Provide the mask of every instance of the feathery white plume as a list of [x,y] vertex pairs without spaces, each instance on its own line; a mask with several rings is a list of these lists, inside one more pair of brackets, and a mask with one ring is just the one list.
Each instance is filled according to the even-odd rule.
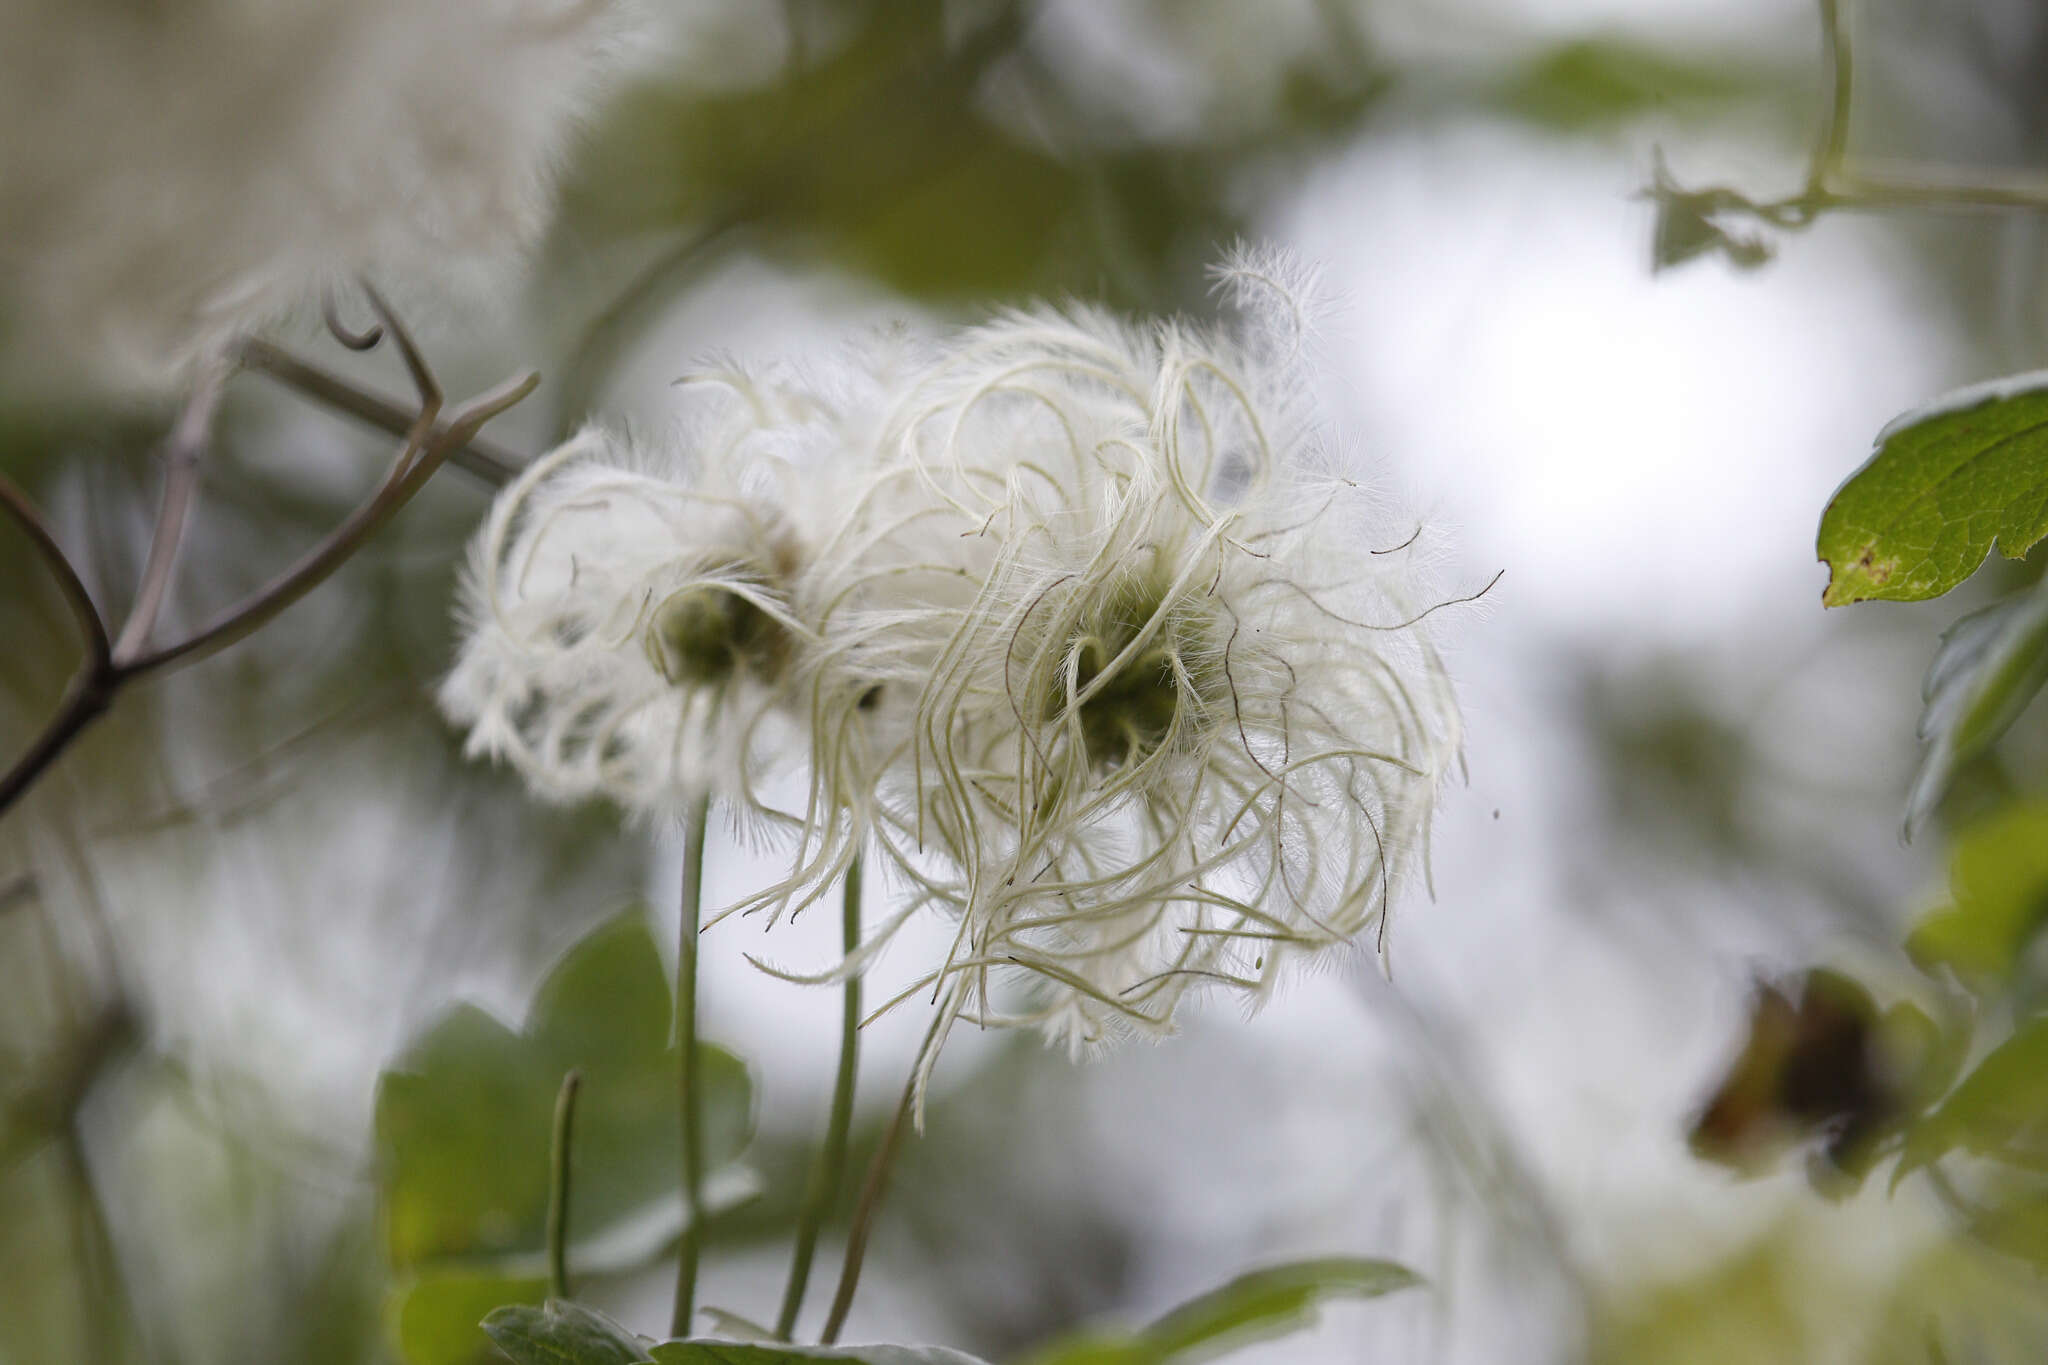
[[546,799],[566,802],[602,796],[637,814],[656,815],[714,791],[756,810],[754,782],[765,768],[800,759],[794,714],[799,646],[810,630],[803,616],[818,587],[809,570],[818,512],[831,501],[831,471],[805,465],[796,444],[809,422],[774,389],[734,372],[689,434],[662,449],[640,448],[601,428],[589,428],[530,467],[500,494],[474,542],[461,590],[462,646],[440,695],[444,712],[469,728],[468,751],[507,760]]
[[537,238],[551,212],[553,172],[574,124],[618,62],[633,30],[631,0],[186,0],[173,6],[102,0],[14,0],[0,19],[0,303],[9,303],[14,343],[82,362],[103,386],[174,387],[240,335],[274,322],[336,280],[361,273],[402,297],[411,283],[471,297],[505,285],[508,269]]
[[813,898],[866,847],[884,853],[904,897],[854,956],[811,981],[859,972],[911,913],[934,904],[958,917],[952,952],[917,983],[939,1006],[918,1089],[954,1020],[1037,1029],[1076,1052],[1130,1033],[1165,1035],[1192,989],[1223,985],[1256,1002],[1286,970],[1380,925],[1422,866],[1437,793],[1460,748],[1458,712],[1426,619],[1442,601],[1427,585],[1420,532],[1388,524],[1363,491],[1328,467],[1306,383],[1311,280],[1284,257],[1238,254],[1222,274],[1238,310],[1233,328],[1169,321],[1139,327],[1085,306],[1021,309],[922,347],[880,344],[819,377],[728,378],[732,399],[683,443],[688,460],[625,455],[614,439],[586,432],[508,488],[478,540],[465,595],[470,630],[443,706],[471,728],[470,748],[503,756],[556,799],[603,794],[643,811],[713,788],[745,804],[765,752],[807,756],[812,790],[789,877],[738,907],[789,910]]
[[[1164,1034],[1191,988],[1220,983],[1258,999],[1288,965],[1381,923],[1421,859],[1440,782],[1458,753],[1459,723],[1445,671],[1423,623],[1435,600],[1418,577],[1416,538],[1375,518],[1362,492],[1325,468],[1305,387],[1306,280],[1281,257],[1239,255],[1224,273],[1241,315],[1230,331],[1174,321],[1134,327],[1096,309],[1036,307],[961,333],[898,409],[888,437],[895,497],[874,496],[864,511],[883,525],[867,554],[899,557],[897,590],[821,621],[822,639],[859,639],[870,675],[892,679],[882,712],[900,714],[901,742],[878,829],[910,876],[960,914],[953,954],[923,981],[950,1017],[1037,1029],[1077,1050],[1129,1032]],[[1030,988],[1012,1008],[998,982],[1021,974]]]

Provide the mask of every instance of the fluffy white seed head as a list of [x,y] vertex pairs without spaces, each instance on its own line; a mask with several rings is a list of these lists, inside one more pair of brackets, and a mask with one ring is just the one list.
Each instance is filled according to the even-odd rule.
[[190,0],[169,6],[109,0],[14,0],[0,23],[0,283],[16,350],[85,366],[101,384],[149,389],[176,385],[238,335],[273,322],[335,280],[364,273],[391,292],[477,298],[502,287],[549,217],[554,169],[574,124],[618,63],[634,29],[632,0]]
[[1190,989],[1221,983],[1257,999],[1287,967],[1379,924],[1420,864],[1439,785],[1459,747],[1457,708],[1422,619],[1432,604],[1409,529],[1375,516],[1365,493],[1325,468],[1304,386],[1305,283],[1284,260],[1240,257],[1227,275],[1241,315],[1230,330],[1172,322],[1140,328],[1087,308],[1032,308],[960,334],[897,410],[885,440],[895,465],[864,512],[881,527],[866,553],[898,557],[899,591],[821,622],[822,638],[859,637],[903,735],[877,827],[914,880],[960,915],[954,952],[926,981],[956,1018],[1033,1027],[1077,1050],[1129,1033],[1165,1034]]
[[1426,619],[1443,599],[1429,587],[1420,536],[1328,466],[1305,384],[1308,280],[1278,258],[1238,257],[1225,276],[1238,307],[1234,326],[1131,325],[1087,307],[1023,309],[925,346],[890,337],[815,375],[724,376],[727,399],[678,444],[687,461],[627,452],[615,438],[587,432],[508,488],[478,540],[464,597],[469,633],[442,698],[477,750],[505,757],[555,799],[605,795],[644,811],[711,789],[747,805],[764,764],[804,761],[812,779],[789,876],[740,907],[788,911],[814,899],[863,847],[882,853],[901,897],[858,954],[815,980],[858,972],[909,914],[937,905],[958,920],[952,949],[917,985],[940,1005],[925,1072],[955,1020],[1034,1028],[1077,1052],[1128,1034],[1167,1034],[1191,990],[1221,985],[1257,1002],[1284,973],[1380,926],[1423,865],[1431,812],[1460,745],[1457,709]]
[[706,386],[700,421],[659,447],[640,447],[604,429],[590,428],[528,469],[500,495],[473,545],[461,592],[462,643],[456,664],[440,691],[444,711],[469,729],[468,750],[506,760],[546,799],[565,802],[604,797],[637,814],[670,812],[711,791],[758,812],[755,783],[765,771],[800,760],[803,729],[800,659],[824,584],[814,572],[819,521],[837,495],[834,467],[803,458],[816,415],[793,409],[773,387],[733,374]]

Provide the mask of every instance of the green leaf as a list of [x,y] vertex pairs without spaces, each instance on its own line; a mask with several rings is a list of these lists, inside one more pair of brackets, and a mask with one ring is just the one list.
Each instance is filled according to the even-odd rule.
[[1318,1304],[1330,1298],[1372,1298],[1421,1284],[1420,1276],[1391,1261],[1357,1258],[1325,1258],[1284,1264],[1248,1273],[1167,1313],[1151,1325],[1126,1337],[1090,1332],[1056,1344],[1032,1357],[1032,1365],[1153,1365],[1177,1357],[1213,1354],[1257,1341],[1286,1335],[1312,1324]]
[[1715,191],[1692,194],[1661,188],[1655,194],[1657,209],[1652,242],[1652,267],[1655,272],[1673,268],[1710,253],[1719,252],[1740,269],[1753,269],[1767,262],[1773,253],[1770,242],[1755,234],[1744,235],[1731,232],[1717,222],[1714,215],[1727,209],[1722,195]]
[[1420,1278],[1405,1267],[1383,1259],[1327,1258],[1292,1263],[1252,1272],[1167,1314],[1143,1332],[1160,1357],[1179,1355],[1203,1345],[1226,1342],[1233,1345],[1292,1332],[1313,1322],[1315,1306],[1329,1297],[1372,1298],[1421,1284]]
[[1961,390],[1899,417],[1879,434],[1872,455],[1836,492],[1823,514],[1816,549],[1831,571],[1822,602],[1834,606],[1865,600],[1917,601],[1945,594],[1974,572],[1995,544],[2009,558],[2019,558],[2048,533],[2048,372],[2033,372]]
[[1894,1181],[1956,1148],[1993,1159],[2019,1157],[2031,1164],[2048,1149],[2048,1018],[2035,1018],[2020,1026],[2010,1038],[1986,1055],[1937,1109],[1920,1121],[1909,1133]]
[[1974,1029],[1972,1019],[1966,1014],[1951,1011],[1941,1021],[1909,1000],[1898,1000],[1886,1009],[1879,1022],[1878,1034],[1882,1046],[1898,1078],[1901,1103],[1907,1111],[1916,1112],[1948,1092],[1955,1083],[1967,1059]]
[[859,1362],[863,1365],[985,1365],[976,1358],[950,1348],[885,1344],[832,1347],[745,1343],[705,1339],[675,1340],[653,1346],[649,1354],[656,1365],[797,1365],[820,1360]]
[[641,1339],[600,1313],[571,1302],[552,1301],[543,1307],[520,1305],[500,1307],[485,1317],[481,1326],[492,1342],[518,1365],[644,1365],[650,1358]]
[[1751,97],[1764,90],[1752,63],[1699,62],[1615,38],[1577,39],[1545,50],[1510,73],[1493,91],[1493,101],[1513,117],[1570,131],[1623,122],[1675,103],[1695,104]]
[[[388,1256],[400,1270],[453,1262],[538,1275],[544,1246],[552,1107],[563,1073],[577,1067],[584,1076],[573,1150],[572,1271],[627,1269],[661,1254],[682,1226],[675,1162],[679,1138],[667,978],[643,914],[634,911],[605,924],[578,944],[543,982],[524,1029],[516,1034],[474,1006],[458,1007],[427,1033],[381,1081],[376,1114]],[[744,1196],[747,1177],[726,1168],[747,1144],[751,1129],[751,1087],[743,1064],[722,1049],[706,1046],[700,1051],[706,1165],[714,1208]]]
[[705,1305],[698,1308],[699,1315],[709,1321],[714,1330],[736,1340],[772,1343],[776,1342],[776,1334],[764,1325],[735,1312],[714,1306]]
[[1986,750],[2017,719],[2048,679],[2048,579],[2043,584],[1960,619],[1945,632],[1926,679],[1919,736],[1928,745],[1907,800],[1907,836],[1941,799],[1956,768]]
[[947,0],[895,0],[871,7],[787,82],[725,94],[652,86],[628,93],[612,106],[594,154],[578,160],[598,176],[568,185],[565,208],[583,231],[609,236],[692,222],[709,205],[745,204],[748,216],[795,232],[797,241],[833,252],[911,292],[970,293],[1026,287],[1056,252],[1060,230],[1075,216],[1086,183],[1068,161],[1008,134],[979,107],[986,72],[1021,41],[1022,22],[1014,7],[996,7],[968,26]]
[[2032,1193],[2013,1196],[2002,1202],[1978,1211],[1970,1220],[1969,1231],[1972,1238],[2005,1254],[2031,1261],[2037,1268],[2048,1269],[2048,1195]]
[[2013,806],[1957,839],[1951,866],[1951,903],[1927,915],[1907,938],[1907,951],[1923,968],[1948,967],[1964,982],[1983,992],[2001,990],[2012,978],[2026,949],[2048,920],[2048,802]]
[[492,1310],[510,1304],[540,1305],[546,1298],[546,1278],[514,1276],[490,1270],[459,1268],[423,1273],[404,1286],[396,1297],[393,1324],[403,1359],[411,1365],[491,1365],[499,1360],[478,1323]]

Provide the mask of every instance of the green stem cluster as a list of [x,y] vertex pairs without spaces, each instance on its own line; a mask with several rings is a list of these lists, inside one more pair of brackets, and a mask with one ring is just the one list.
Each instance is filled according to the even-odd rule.
[[[703,1228],[701,1100],[697,1080],[698,946],[709,801],[699,796],[686,814],[675,991],[681,1143],[681,1170],[685,1223],[680,1241],[671,1326],[672,1337],[688,1337],[694,1317]],[[807,1181],[794,1241],[791,1266],[774,1331],[778,1340],[791,1341],[804,1300],[821,1230],[839,1199],[844,1181],[858,1068],[861,992],[858,975],[850,975],[843,988],[840,1048],[825,1134]],[[841,1279],[821,1341],[830,1344],[842,1325],[857,1285],[865,1243],[888,1164],[898,1146],[912,1091],[906,1089],[905,1102],[895,1116],[856,1210]],[[842,893],[842,947],[849,959],[862,945],[862,865],[857,857],[848,870]],[[566,1120],[558,1110],[557,1187],[566,1203]],[[565,1284],[567,1277],[551,1232],[551,1284]],[[565,1085],[564,1106],[571,1092]]]

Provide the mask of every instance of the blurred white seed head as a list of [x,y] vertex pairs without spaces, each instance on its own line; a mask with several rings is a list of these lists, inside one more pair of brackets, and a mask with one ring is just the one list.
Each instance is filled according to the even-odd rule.
[[1034,307],[960,334],[898,407],[886,441],[894,466],[871,483],[869,559],[895,558],[895,588],[821,620],[821,639],[860,639],[871,675],[890,679],[880,709],[901,734],[877,829],[912,881],[960,915],[955,949],[923,983],[955,1018],[1034,1028],[1078,1051],[1129,1033],[1169,1033],[1181,1000],[1197,986],[1226,985],[1256,1001],[1287,968],[1379,924],[1420,866],[1439,785],[1459,750],[1458,717],[1445,671],[1422,620],[1433,603],[1414,526],[1388,521],[1360,488],[1328,469],[1306,393],[1305,339],[1312,281],[1280,257],[1240,254],[1223,273],[1239,317],[1228,330],[1174,321],[1134,327],[1093,309]]
[[575,123],[629,45],[634,0],[193,0],[168,6],[108,0],[14,0],[0,17],[0,301],[10,305],[13,350],[59,355],[103,385],[149,389],[176,385],[238,335],[273,322],[337,279],[364,273],[392,292],[479,297],[502,286],[549,219],[554,169]]

